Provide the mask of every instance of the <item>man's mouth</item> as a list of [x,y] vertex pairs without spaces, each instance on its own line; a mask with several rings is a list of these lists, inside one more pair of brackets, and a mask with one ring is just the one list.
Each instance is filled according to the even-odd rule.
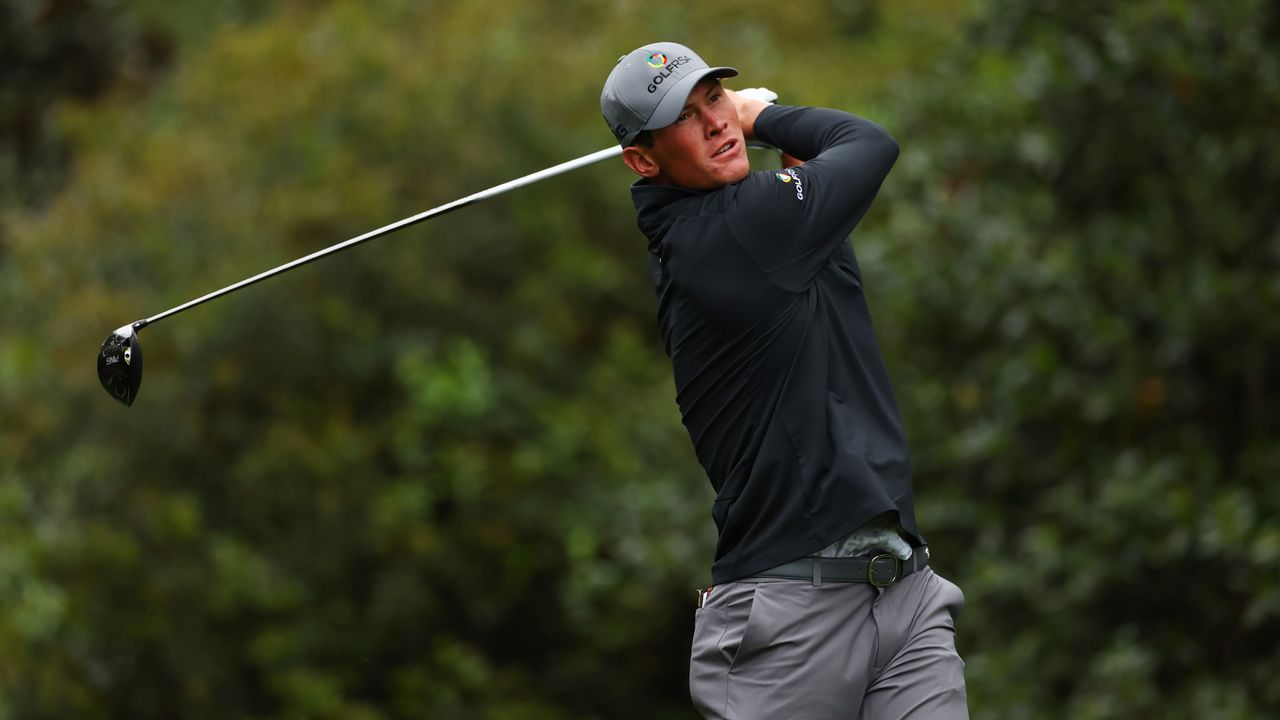
[[737,140],[732,140],[727,142],[719,148],[713,153],[712,157],[718,157],[729,152],[737,146]]

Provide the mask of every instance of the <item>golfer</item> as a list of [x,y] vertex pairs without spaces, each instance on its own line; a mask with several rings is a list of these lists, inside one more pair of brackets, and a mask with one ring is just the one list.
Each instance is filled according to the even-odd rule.
[[[915,521],[908,451],[900,415],[877,343],[849,234],[867,212],[899,152],[896,142],[878,125],[842,111],[767,104],[759,90],[738,94],[724,88],[720,79],[738,75],[732,67],[710,67],[687,46],[664,42],[642,46],[620,59],[604,83],[602,111],[638,181],[631,187],[639,229],[646,235],[660,331],[673,367],[678,405],[699,459],[717,495],[711,510],[719,534],[710,587],[700,591],[690,662],[690,691],[705,718],[792,720],[844,718],[967,718],[963,663],[956,650],[954,620],[964,603],[960,589],[928,568],[928,552]],[[759,140],[783,151],[783,170],[750,171],[746,144]]]

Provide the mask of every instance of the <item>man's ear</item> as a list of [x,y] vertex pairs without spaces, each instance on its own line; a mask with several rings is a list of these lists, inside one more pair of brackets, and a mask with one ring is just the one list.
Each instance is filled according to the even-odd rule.
[[657,177],[660,172],[660,167],[649,148],[641,146],[629,146],[623,149],[622,159],[634,172],[643,177],[651,179]]

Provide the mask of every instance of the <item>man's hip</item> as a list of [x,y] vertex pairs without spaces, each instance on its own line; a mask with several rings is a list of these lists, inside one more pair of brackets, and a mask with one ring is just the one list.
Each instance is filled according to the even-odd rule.
[[696,616],[690,666],[690,689],[695,705],[706,718],[787,718],[796,720],[856,716],[870,718],[967,718],[962,661],[954,648],[955,619],[964,603],[960,589],[925,566],[927,558],[893,562],[876,558],[808,558],[773,569],[775,577],[754,577],[705,590]]

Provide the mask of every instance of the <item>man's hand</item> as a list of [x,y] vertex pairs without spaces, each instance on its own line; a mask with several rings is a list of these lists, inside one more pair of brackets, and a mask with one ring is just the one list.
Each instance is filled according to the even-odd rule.
[[778,99],[778,94],[768,88],[760,87],[758,88],[745,88],[736,92],[743,97],[760,100],[771,105]]
[[757,116],[770,104],[759,98],[758,91],[763,90],[754,88],[743,92],[735,92],[726,88],[725,92],[727,97],[732,101],[738,113],[741,129],[746,140],[754,140],[754,124]]

